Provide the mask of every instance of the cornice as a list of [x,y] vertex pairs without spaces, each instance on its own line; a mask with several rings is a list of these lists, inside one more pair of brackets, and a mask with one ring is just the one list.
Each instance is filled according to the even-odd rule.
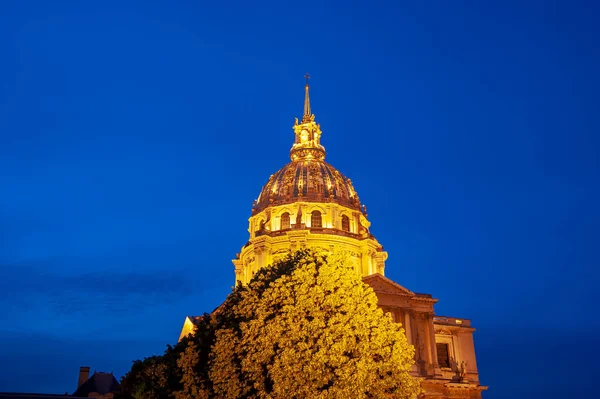
[[[379,252],[383,251],[383,247],[379,243],[374,236],[370,235],[363,237],[336,229],[312,229],[307,228],[303,229],[290,229],[267,233],[259,235],[249,240],[250,245],[260,242],[262,242],[274,244],[289,241],[289,237],[306,237],[307,239],[314,240],[335,241],[355,245],[359,248],[362,243],[370,244],[374,250],[381,249]],[[337,234],[329,233],[334,231],[346,234]]]
[[468,382],[451,382],[445,379],[425,378],[422,383],[424,385],[437,385],[437,386],[452,390],[459,390],[463,391],[467,390],[474,391],[484,391],[488,389],[488,386],[484,386],[476,383]]

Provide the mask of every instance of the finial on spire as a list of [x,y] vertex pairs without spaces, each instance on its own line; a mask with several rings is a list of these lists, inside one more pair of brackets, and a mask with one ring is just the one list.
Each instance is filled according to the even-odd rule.
[[302,120],[303,123],[307,122],[311,120],[311,115],[312,115],[311,111],[309,95],[309,81],[310,75],[309,77],[308,73],[304,75],[306,80],[305,91],[304,113]]

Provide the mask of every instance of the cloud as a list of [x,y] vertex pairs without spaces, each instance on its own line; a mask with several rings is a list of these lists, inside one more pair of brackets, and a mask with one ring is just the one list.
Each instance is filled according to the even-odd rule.
[[153,306],[169,304],[189,295],[191,291],[190,279],[186,270],[128,270],[124,268],[109,270],[67,267],[59,260],[46,260],[37,262],[27,262],[0,265],[3,277],[0,281],[0,303],[13,312],[29,311],[38,309],[48,316],[52,313],[58,317],[75,313],[106,312],[110,313],[129,312]]

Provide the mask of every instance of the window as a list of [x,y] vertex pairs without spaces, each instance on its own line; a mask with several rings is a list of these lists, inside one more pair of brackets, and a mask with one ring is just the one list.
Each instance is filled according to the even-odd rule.
[[264,226],[264,220],[260,220],[255,226],[256,230],[254,231],[258,232],[262,230],[263,230]]
[[316,228],[322,228],[322,221],[321,212],[316,210],[311,212],[311,227]]
[[280,226],[280,228],[281,230],[290,228],[290,214],[287,212],[286,212],[281,215]]
[[350,221],[348,216],[344,215],[342,215],[342,230],[345,231],[349,232],[350,230]]
[[438,362],[440,368],[450,368],[450,366],[449,345],[446,343],[436,343],[436,346]]

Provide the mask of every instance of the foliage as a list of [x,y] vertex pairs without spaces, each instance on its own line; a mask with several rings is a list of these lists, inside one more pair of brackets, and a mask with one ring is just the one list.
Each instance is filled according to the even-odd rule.
[[[188,371],[178,366],[178,362],[182,355],[188,348],[194,346],[200,360],[200,353],[205,353],[204,365],[213,342],[201,342],[202,334],[194,334],[183,339],[173,347],[168,345],[163,355],[150,357],[134,361],[131,369],[121,380],[121,397],[125,399],[177,399],[177,393],[182,392],[185,386],[184,373]],[[206,314],[202,320],[210,318]]]
[[177,364],[182,374],[181,382],[183,387],[175,393],[176,399],[205,399],[213,397],[212,392],[212,383],[209,378],[209,362],[210,352],[215,340],[215,318],[206,314],[197,322],[194,334],[184,339],[179,343],[185,348],[178,359]]
[[340,254],[330,255],[328,259],[313,252],[300,252],[294,257],[259,275],[250,283],[248,289],[240,290],[239,299],[231,308],[231,313],[237,317],[239,324],[219,329],[213,349],[210,372],[215,392],[220,396],[231,398],[373,398],[377,397],[408,398],[419,392],[419,381],[408,374],[415,351],[408,343],[402,329],[378,308],[376,295],[347,264],[345,257]]
[[[129,379],[135,381],[148,398],[188,399],[197,398],[301,398],[305,399],[354,398],[413,398],[420,392],[420,381],[408,374],[414,358],[414,348],[408,344],[402,328],[378,308],[376,295],[349,266],[346,257],[340,253],[323,256],[311,251],[300,251],[258,272],[246,287],[237,287],[217,310],[201,319],[195,334],[182,341],[158,362],[134,363]],[[150,396],[149,386],[162,389],[166,396]],[[167,378],[155,378],[153,372],[162,370]],[[136,368],[144,366],[149,370],[142,373]],[[176,352],[178,356],[174,367],[173,360]],[[166,365],[168,370],[160,369],[159,365]]]
[[136,360],[133,365],[131,370],[121,379],[121,391],[125,397],[139,399],[145,398],[152,399],[167,398],[165,391],[167,387],[167,382],[169,370],[168,370],[163,356],[148,357],[143,360]]

